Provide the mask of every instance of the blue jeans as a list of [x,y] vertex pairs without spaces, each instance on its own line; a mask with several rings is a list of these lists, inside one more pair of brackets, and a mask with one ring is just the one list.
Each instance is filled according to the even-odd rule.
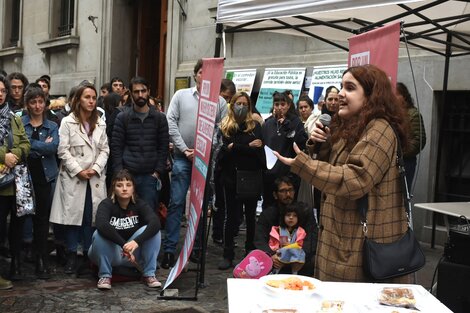
[[[160,190],[158,189],[157,191],[157,183],[158,179],[152,176],[152,174],[135,174],[134,177],[136,184],[136,192],[139,198],[145,201],[154,211],[158,203]],[[161,182],[160,184],[160,188],[161,190]]]
[[83,250],[84,252],[88,251],[91,243],[93,232],[92,221],[93,209],[91,189],[89,182],[88,182],[86,191],[84,211],[82,219],[82,226],[68,225],[63,225],[63,228],[68,252],[77,252],[78,243],[80,242],[81,237],[83,241]]
[[164,248],[164,252],[168,252],[174,254],[178,243],[181,224],[181,220],[184,209],[186,197],[190,183],[192,168],[192,163],[185,156],[175,156],[171,177],[171,191],[170,200],[165,227],[166,232],[166,236],[163,244]]
[[[100,235],[98,231],[95,231],[93,235],[92,244],[88,252],[88,256],[91,261],[99,267],[98,277],[112,277],[112,267],[122,266],[131,267],[135,267],[127,258],[122,255],[122,247],[113,242],[106,239]],[[161,232],[159,231],[156,235],[143,242],[135,251],[134,255],[138,264],[142,267],[143,272],[143,276],[154,276],[156,271],[157,259],[161,244]],[[142,226],[129,238],[128,242],[131,241],[143,232],[147,226]]]

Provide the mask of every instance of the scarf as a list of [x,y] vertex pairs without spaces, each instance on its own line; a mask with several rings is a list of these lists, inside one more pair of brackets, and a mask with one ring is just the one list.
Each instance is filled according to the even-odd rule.
[[7,103],[4,103],[4,104],[0,106],[0,146],[3,146],[4,142],[7,137],[10,130],[10,116],[9,111],[10,113],[9,107]]

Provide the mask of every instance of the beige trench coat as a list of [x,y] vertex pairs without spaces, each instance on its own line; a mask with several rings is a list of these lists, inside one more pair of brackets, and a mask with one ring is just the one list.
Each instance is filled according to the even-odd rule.
[[[367,216],[368,224],[368,237],[378,242],[388,243],[399,239],[407,231],[407,222],[399,179],[398,169],[396,165],[397,141],[394,132],[389,123],[381,119],[370,121],[356,145],[349,152],[346,148],[344,141],[337,142],[332,147],[328,163],[317,160],[313,160],[306,154],[302,153],[297,156],[291,170],[323,192],[324,196],[321,211],[319,237],[316,257],[315,276],[321,280],[365,282],[369,281],[362,270],[362,248],[364,236],[360,222],[360,215],[355,201],[367,193],[369,200],[369,208]],[[409,283],[411,278],[411,274],[394,280],[394,282]]]
[[87,169],[94,169],[98,175],[93,176],[89,181],[92,193],[93,211],[93,224],[94,226],[96,211],[98,206],[101,201],[106,198],[106,166],[109,154],[109,149],[105,122],[99,117],[98,124],[94,130],[91,141],[72,113],[63,119],[59,131],[60,140],[58,150],[58,155],[61,160],[58,177],[53,199],[50,218],[50,222],[65,225],[72,225],[81,226],[85,202],[87,181],[80,180],[77,175],[81,171]]

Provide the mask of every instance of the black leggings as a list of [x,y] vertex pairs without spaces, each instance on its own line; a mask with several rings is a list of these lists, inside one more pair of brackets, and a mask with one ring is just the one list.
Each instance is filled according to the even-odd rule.
[[[16,256],[20,254],[22,246],[23,231],[23,227],[25,216],[19,217],[16,216],[16,196],[0,196],[0,214],[2,219],[6,218],[10,213],[9,239],[9,246],[11,255]],[[1,227],[5,226],[0,226]]]
[[234,238],[239,229],[240,219],[244,210],[246,223],[246,235],[245,248],[247,253],[255,248],[253,243],[254,239],[256,217],[257,199],[241,200],[237,199],[235,187],[226,184],[224,187],[225,201],[225,210],[224,237],[224,250],[223,257],[233,261],[234,257]]
[[41,184],[36,184],[33,180],[34,192],[35,192],[36,208],[35,214],[33,217],[33,245],[36,255],[40,255],[43,256],[47,255],[47,242],[49,231],[49,220],[51,208],[51,183]]

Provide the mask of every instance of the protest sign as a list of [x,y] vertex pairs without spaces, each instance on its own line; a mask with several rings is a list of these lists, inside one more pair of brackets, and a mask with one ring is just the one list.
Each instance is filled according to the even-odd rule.
[[342,75],[347,68],[347,64],[341,65],[317,66],[313,68],[312,80],[311,85],[309,91],[309,96],[317,105],[320,96],[325,94],[326,89],[330,86],[336,86],[340,91],[341,87]]
[[225,78],[232,80],[236,87],[236,91],[239,92],[245,92],[249,95],[251,94],[253,87],[256,75],[256,69],[244,69],[242,70],[234,70],[228,71],[227,70]]
[[282,92],[286,90],[291,90],[294,96],[294,103],[298,100],[304,80],[305,72],[305,68],[267,68],[265,70],[262,83],[257,100],[256,107],[261,114],[268,114],[273,105],[272,96],[275,91]]
[[219,99],[219,93],[223,69],[223,58],[216,58],[212,59],[203,59],[201,91],[200,91],[194,152],[194,161],[192,167],[192,173],[190,187],[190,207],[186,234],[183,246],[178,258],[174,266],[170,272],[163,289],[167,288],[180,274],[184,266],[188,260],[194,244],[198,225],[201,215],[205,189],[207,173],[210,159],[212,144],[212,140]]

